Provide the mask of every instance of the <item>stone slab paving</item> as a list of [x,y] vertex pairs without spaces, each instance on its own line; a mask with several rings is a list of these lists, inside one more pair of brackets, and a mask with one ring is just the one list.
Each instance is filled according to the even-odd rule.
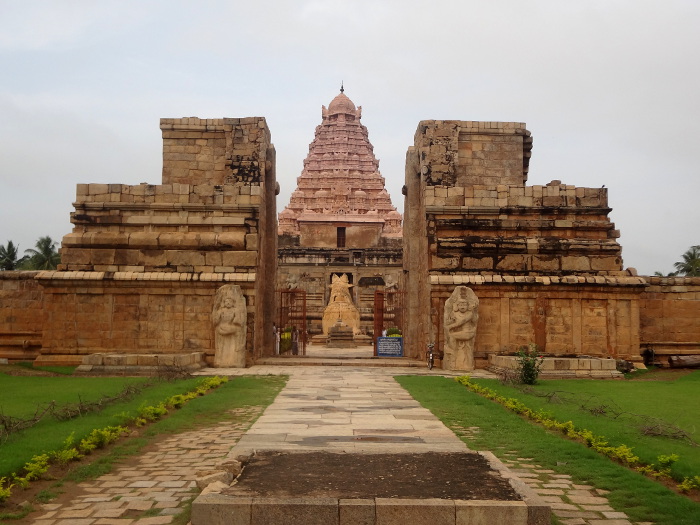
[[44,512],[35,517],[32,522],[38,525],[124,525],[137,522],[141,525],[154,525],[169,524],[198,493],[195,482],[197,471],[212,469],[227,455],[234,443],[238,441],[253,420],[258,414],[258,410],[242,409],[235,411],[236,420],[218,423],[213,426],[183,433],[157,442],[155,449],[142,454],[136,462],[131,462],[127,465],[116,465],[111,473],[90,481],[78,484],[79,495],[68,502],[38,505]]
[[273,450],[293,452],[318,451],[353,453],[390,453],[439,451],[452,452],[463,452],[467,450],[466,444],[416,401],[388,373],[377,373],[368,368],[300,367],[291,376],[286,386],[274,402],[240,440],[231,453],[232,457],[258,450]]
[[[634,522],[623,512],[616,511],[610,506],[606,497],[607,491],[588,485],[575,484],[569,475],[556,472],[533,463],[531,458],[518,457],[515,452],[507,452],[502,454],[501,461],[514,473],[533,490],[538,494],[543,501],[551,506],[552,512],[564,525],[653,525],[653,522]],[[468,435],[479,430],[476,426],[465,429],[458,429],[459,435]]]
[[[195,472],[212,468],[224,458],[264,449],[295,451],[329,451],[357,453],[438,451],[466,451],[465,443],[407,394],[391,376],[402,374],[460,375],[434,371],[387,367],[376,368],[304,366],[255,366],[247,369],[213,369],[200,371],[199,375],[290,375],[289,383],[253,426],[244,431],[258,414],[242,414],[236,423],[226,422],[184,433],[158,442],[153,450],[143,454],[136,465],[115,466],[112,473],[79,485],[82,493],[69,502],[42,505],[43,512],[32,523],[47,525],[122,525],[137,522],[141,525],[168,524],[198,492],[195,485]],[[635,523],[610,507],[604,493],[592,487],[574,484],[567,475],[552,472],[513,455],[503,461],[552,506],[553,513],[566,525],[652,525],[648,523]],[[477,371],[472,377],[492,377],[487,371]],[[460,434],[479,430],[471,427]]]

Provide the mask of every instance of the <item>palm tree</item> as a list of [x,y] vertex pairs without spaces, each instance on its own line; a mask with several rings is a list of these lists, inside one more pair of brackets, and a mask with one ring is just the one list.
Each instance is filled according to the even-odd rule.
[[18,246],[15,246],[11,240],[7,242],[7,246],[0,245],[0,270],[4,270],[8,271],[15,270],[17,267],[19,262],[18,257]]
[[26,264],[26,269],[37,270],[49,270],[56,269],[60,261],[60,256],[55,247],[57,243],[48,236],[39,238],[35,245],[35,249],[27,249],[25,252],[29,258]]
[[678,274],[691,277],[700,276],[700,245],[695,245],[682,255],[683,260],[675,263],[674,266],[676,269]]

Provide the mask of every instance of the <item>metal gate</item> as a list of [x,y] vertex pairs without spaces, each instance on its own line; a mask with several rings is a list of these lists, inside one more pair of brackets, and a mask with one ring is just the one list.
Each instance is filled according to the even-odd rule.
[[403,334],[404,328],[404,308],[405,292],[401,291],[384,291],[376,290],[374,296],[374,338],[375,356],[377,346],[376,342],[377,338],[383,335],[384,331],[393,328],[398,328]]
[[306,347],[308,339],[306,313],[306,291],[302,289],[292,289],[278,290],[279,298],[279,317],[276,324],[275,345],[275,355],[298,355],[302,356],[306,354]]

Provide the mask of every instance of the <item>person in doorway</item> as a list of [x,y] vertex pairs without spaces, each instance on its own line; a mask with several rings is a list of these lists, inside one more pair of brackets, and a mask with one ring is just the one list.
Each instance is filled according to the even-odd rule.
[[299,337],[299,333],[297,327],[294,327],[292,333],[292,355],[298,355],[299,350],[298,345]]
[[277,324],[273,323],[273,333],[274,341],[275,355],[279,355],[280,345],[280,333],[279,328],[275,325]]

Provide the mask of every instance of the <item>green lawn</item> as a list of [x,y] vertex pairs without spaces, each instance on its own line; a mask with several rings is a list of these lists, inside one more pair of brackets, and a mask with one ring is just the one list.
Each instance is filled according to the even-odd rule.
[[[168,382],[158,382],[144,390],[131,400],[109,405],[99,412],[66,421],[57,421],[52,418],[45,418],[35,426],[9,437],[6,442],[0,444],[0,477],[16,472],[34,455],[60,448],[67,437],[74,433],[76,440],[80,440],[95,428],[123,424],[125,420],[124,413],[134,415],[140,406],[156,404],[171,396],[186,392],[194,387],[202,378],[193,378]],[[0,375],[0,406],[3,414],[23,417],[32,416],[38,403],[46,403],[56,399],[57,404],[74,403],[80,400],[97,399],[103,395],[113,395],[121,391],[125,384],[144,381],[144,379],[124,378],[46,377],[16,377]],[[174,432],[205,421],[220,419],[226,416],[226,410],[248,405],[265,405],[272,401],[283,384],[285,379],[273,378],[263,379],[259,378],[241,377],[232,380],[205,396],[194,399],[167,418],[148,428],[150,432]]]
[[[506,386],[495,380],[474,380],[474,382],[496,391],[503,396],[517,398],[534,410],[544,409],[560,422],[572,421],[576,426],[591,430],[594,434],[603,436],[613,445],[627,444],[644,463],[654,463],[659,455],[679,454],[680,458],[671,471],[680,481],[686,476],[700,475],[700,446],[695,446],[686,440],[662,436],[644,435],[645,427],[664,428],[677,427],[696,443],[700,443],[700,370],[672,381],[640,381],[542,380],[531,389],[532,393],[523,392],[522,386]],[[669,427],[657,427],[657,423],[668,424]]]
[[[490,450],[498,456],[507,451],[514,451],[521,457],[533,458],[534,462],[563,474],[570,474],[574,480],[610,491],[608,498],[613,507],[628,514],[631,519],[638,521],[651,521],[656,524],[679,525],[695,525],[700,522],[700,505],[635,472],[621,466],[587,448],[582,444],[570,441],[529,422],[495,403],[469,391],[453,380],[440,377],[401,376],[396,379],[413,397],[430,410],[448,426],[454,428],[477,426],[481,431],[464,439],[470,448],[477,450]],[[607,389],[619,383],[588,380],[590,388]],[[581,381],[563,381],[564,385],[571,389],[572,385]],[[641,390],[645,388],[644,384],[636,386]]]
[[9,416],[25,418],[33,416],[39,406],[45,406],[54,400],[58,406],[63,405],[77,403],[81,400],[86,401],[95,401],[104,396],[113,396],[119,393],[127,384],[137,384],[146,382],[147,378],[101,377],[41,376],[13,376],[0,374],[0,413]]

